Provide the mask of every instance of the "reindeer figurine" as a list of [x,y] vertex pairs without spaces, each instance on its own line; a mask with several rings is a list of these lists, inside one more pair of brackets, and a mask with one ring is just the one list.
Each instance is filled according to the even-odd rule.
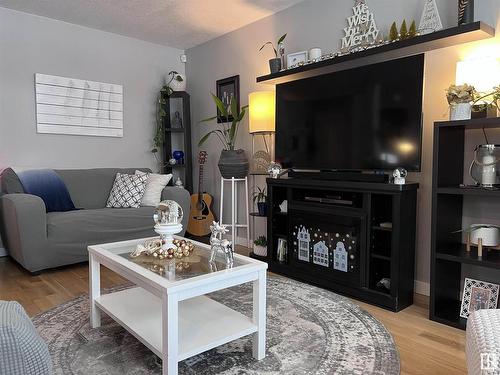
[[232,242],[222,238],[228,231],[227,226],[214,221],[210,227],[212,234],[210,238],[211,251],[210,264],[214,262],[218,252],[222,251],[225,256],[226,264],[227,267],[232,267],[234,260]]

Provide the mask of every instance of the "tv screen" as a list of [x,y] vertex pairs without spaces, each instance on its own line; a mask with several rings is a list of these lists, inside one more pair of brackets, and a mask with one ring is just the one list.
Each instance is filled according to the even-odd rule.
[[276,158],[285,168],[325,170],[391,170],[397,167],[403,167],[410,171],[419,171],[421,154],[422,109],[424,62],[424,54],[410,57],[337,72],[278,85],[276,89]]

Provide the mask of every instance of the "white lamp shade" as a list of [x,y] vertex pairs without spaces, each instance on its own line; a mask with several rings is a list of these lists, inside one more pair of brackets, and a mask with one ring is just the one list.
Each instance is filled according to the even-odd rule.
[[275,91],[258,91],[249,94],[249,133],[266,132],[275,132]]
[[484,58],[480,59],[476,59],[461,61],[457,63],[456,72],[456,85],[468,84],[474,86],[478,92],[487,92],[492,91],[493,87],[500,84],[500,60],[493,58]]

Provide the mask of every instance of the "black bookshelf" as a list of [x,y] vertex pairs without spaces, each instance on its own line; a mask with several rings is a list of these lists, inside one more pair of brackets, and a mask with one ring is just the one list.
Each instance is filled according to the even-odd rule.
[[340,56],[308,64],[291,69],[283,70],[279,72],[258,77],[255,81],[270,84],[279,84],[292,81],[330,73],[340,70],[350,69],[356,67],[418,54],[433,50],[493,37],[495,36],[495,29],[484,23],[479,21],[445,29],[435,32],[403,40],[397,41],[354,53]]
[[[268,193],[268,254],[266,258],[256,258],[269,262],[269,271],[326,288],[393,311],[400,311],[413,303],[416,214],[416,197],[418,184],[412,183],[401,185],[381,183],[357,182],[295,178],[268,179],[267,183]],[[312,254],[308,262],[298,258],[298,253],[294,249],[294,241],[297,241],[297,219],[313,228],[320,228],[322,233],[328,232],[329,260],[334,260],[337,225],[355,227],[356,242],[349,254],[348,272],[333,268],[333,261],[328,266],[316,264]],[[346,204],[310,202],[310,196],[315,197],[339,196],[353,203]],[[286,261],[280,262],[277,255],[279,238],[286,239],[288,246]],[[390,278],[391,282],[390,289],[378,286],[377,282],[383,278]],[[279,206],[285,198],[288,202],[288,212],[281,212]],[[311,252],[320,240],[311,233]],[[391,221],[392,227],[380,224]]]
[[481,274],[485,275],[485,281],[500,283],[500,251],[483,249],[483,257],[479,259],[476,247],[472,247],[470,252],[466,251],[466,246],[463,242],[462,233],[455,232],[463,228],[463,212],[464,198],[471,196],[474,200],[466,200],[469,205],[484,201],[489,202],[500,199],[500,190],[494,189],[484,189],[464,185],[464,167],[471,161],[465,160],[465,142],[469,130],[482,129],[500,129],[500,118],[488,118],[457,121],[435,122],[434,127],[433,178],[432,193],[431,274],[430,319],[445,324],[462,329],[466,328],[466,319],[459,316],[464,278]]
[[[190,96],[187,92],[181,91],[175,91],[170,95],[162,94],[163,98],[166,103],[164,109],[167,114],[164,118],[163,122],[164,130],[164,140],[162,156],[163,166],[163,173],[170,173],[174,175],[169,184],[173,185],[179,176],[184,183],[184,187],[190,192],[193,193],[192,166],[191,125],[190,106]],[[181,149],[184,153],[184,164],[169,165],[168,162],[172,156],[172,152]],[[172,128],[172,119],[176,110],[180,112],[182,123],[182,128]]]

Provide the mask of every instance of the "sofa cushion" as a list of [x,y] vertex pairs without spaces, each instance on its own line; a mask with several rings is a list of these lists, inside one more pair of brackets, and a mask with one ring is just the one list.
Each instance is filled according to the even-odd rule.
[[117,173],[132,174],[138,169],[145,172],[150,172],[150,169],[144,168],[99,168],[95,169],[79,169],[55,170],[61,177],[65,183],[68,189],[73,202],[77,208],[89,209],[104,208],[106,204]]
[[0,374],[47,375],[52,373],[52,363],[47,346],[39,335],[31,321],[20,304],[13,301],[0,301]]
[[135,172],[136,175],[148,175],[145,191],[141,201],[141,206],[152,206],[156,207],[160,203],[161,199],[161,195],[163,190],[168,184],[172,178],[173,174],[162,174],[148,173],[137,170]]
[[106,207],[111,208],[136,208],[140,207],[142,198],[144,194],[147,180],[148,178],[148,174],[138,175],[133,175],[117,173],[116,177],[107,202]]
[[[111,242],[156,235],[153,229],[154,224],[152,207],[142,207],[138,208],[108,208],[62,212],[47,213],[47,232],[49,241],[56,246],[60,245],[70,253],[74,244],[80,249],[83,243],[85,247],[92,244]],[[87,256],[86,249],[82,255]]]

